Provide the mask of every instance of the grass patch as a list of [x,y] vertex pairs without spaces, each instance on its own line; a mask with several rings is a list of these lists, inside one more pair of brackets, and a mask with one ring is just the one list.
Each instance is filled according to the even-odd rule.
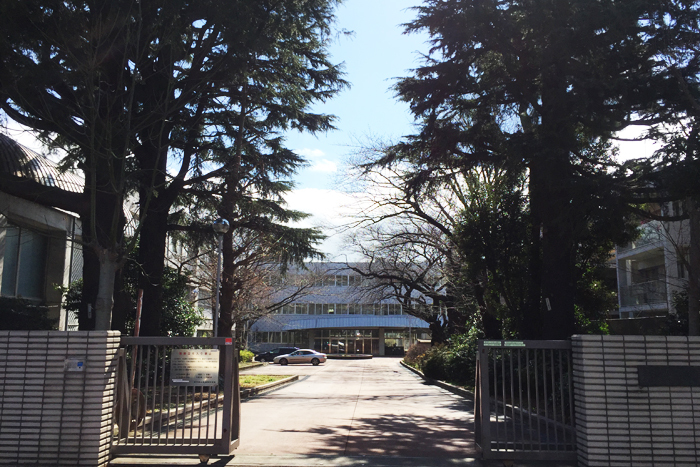
[[251,388],[283,379],[287,378],[289,375],[244,375],[239,378],[241,388]]

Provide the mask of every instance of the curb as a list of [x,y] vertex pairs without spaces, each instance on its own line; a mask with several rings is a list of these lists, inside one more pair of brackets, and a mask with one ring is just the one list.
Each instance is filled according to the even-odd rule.
[[327,353],[327,359],[349,360],[360,359],[372,359],[373,357],[372,355],[368,354],[342,354],[328,355]]
[[255,395],[257,395],[265,391],[279,387],[299,380],[299,375],[295,375],[287,378],[276,381],[252,388],[242,389],[240,392],[241,399],[245,399]]
[[239,365],[239,372],[244,371],[261,366],[265,365],[264,364],[263,362],[250,362],[253,364],[247,366],[241,369]]
[[419,376],[423,379],[430,384],[435,385],[444,389],[452,393],[471,400],[473,401],[475,397],[474,393],[470,391],[454,385],[438,380],[426,377],[421,371],[408,365],[402,360],[399,363],[405,368],[411,371]]

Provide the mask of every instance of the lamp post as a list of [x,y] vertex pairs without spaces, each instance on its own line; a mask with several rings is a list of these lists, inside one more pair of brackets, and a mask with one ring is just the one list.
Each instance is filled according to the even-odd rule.
[[218,337],[218,326],[220,302],[221,267],[222,257],[223,239],[224,235],[229,229],[229,222],[224,219],[220,218],[213,222],[212,227],[218,237],[217,258],[216,291],[215,289],[215,304],[213,312],[213,325],[214,337]]

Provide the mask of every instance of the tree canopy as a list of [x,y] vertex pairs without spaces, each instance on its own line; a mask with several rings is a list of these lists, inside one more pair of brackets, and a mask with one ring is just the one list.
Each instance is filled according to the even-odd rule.
[[416,187],[426,183],[447,167],[467,170],[484,164],[527,173],[528,219],[523,249],[527,251],[528,291],[521,308],[524,338],[566,338],[574,332],[577,297],[577,267],[584,244],[598,241],[611,246],[628,238],[629,226],[622,182],[612,174],[609,141],[614,133],[628,126],[678,121],[677,107],[678,85],[661,61],[661,47],[651,18],[662,14],[660,6],[651,2],[570,0],[564,1],[489,0],[485,1],[428,0],[416,9],[418,18],[406,26],[407,32],[426,31],[431,35],[431,51],[410,77],[401,79],[395,87],[398,97],[410,104],[420,131],[389,149],[375,164],[382,166],[409,163],[414,169],[406,184]]
[[[304,161],[285,148],[278,132],[283,130],[324,131],[331,128],[332,117],[308,111],[310,103],[327,99],[345,85],[338,67],[329,62],[326,51],[336,0],[234,1],[173,1],[34,0],[4,2],[0,9],[5,36],[0,41],[0,105],[9,117],[40,132],[46,141],[68,151],[63,165],[80,167],[87,177],[81,204],[66,207],[81,214],[89,253],[86,257],[85,306],[81,308],[81,323],[90,328],[85,308],[90,304],[97,310],[101,327],[109,326],[114,275],[131,247],[125,244],[123,205],[128,196],[138,196],[138,235],[148,248],[140,248],[141,286],[144,290],[144,334],[157,334],[159,328],[166,235],[173,205],[185,210],[196,205],[198,196],[225,198],[213,188],[227,183],[231,195],[221,212],[231,219],[251,207],[239,206],[246,196],[256,198],[256,222],[247,217],[248,228],[272,229],[272,218],[285,222],[299,215],[281,208],[281,196],[291,186],[285,181]],[[291,235],[310,252],[319,233],[305,230]],[[202,222],[176,228],[202,228]]]

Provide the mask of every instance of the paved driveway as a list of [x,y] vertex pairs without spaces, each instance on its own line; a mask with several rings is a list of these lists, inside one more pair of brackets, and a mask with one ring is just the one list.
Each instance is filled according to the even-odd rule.
[[242,426],[241,443],[235,454],[275,455],[394,456],[442,458],[466,458],[475,456],[473,437],[473,404],[438,387],[425,384],[421,379],[401,366],[398,358],[377,358],[369,360],[330,360],[316,368],[310,365],[269,365],[245,371],[257,374],[299,374],[301,381],[242,403]]

